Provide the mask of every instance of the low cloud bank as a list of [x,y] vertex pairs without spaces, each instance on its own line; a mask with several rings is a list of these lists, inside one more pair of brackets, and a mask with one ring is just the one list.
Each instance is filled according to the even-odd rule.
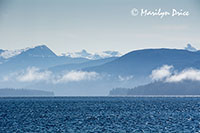
[[18,77],[16,77],[18,81],[24,82],[39,81],[49,80],[51,77],[52,73],[50,71],[46,71],[42,72],[37,68],[35,67],[30,67],[32,68],[27,68],[27,70],[21,73],[18,73],[20,74],[16,76]]
[[76,71],[71,71],[67,73],[66,73],[59,78],[56,78],[56,80],[54,80],[54,83],[60,83],[69,82],[76,81],[89,80],[93,80],[97,78],[98,74],[96,72],[92,72]]
[[156,81],[173,82],[180,82],[185,80],[200,81],[200,70],[198,69],[188,68],[183,70],[179,72],[173,69],[175,68],[172,66],[167,65],[163,65],[163,66],[157,69],[153,70],[151,75],[150,76],[152,80]]
[[153,70],[151,75],[149,76],[154,80],[162,80],[167,78],[171,76],[172,72],[173,66],[163,65],[163,66],[157,69]]
[[102,80],[100,79],[108,80],[113,79],[117,80],[121,82],[131,81],[135,77],[132,75],[125,76],[119,75],[116,77],[112,77],[111,75],[103,73],[101,74],[94,72],[80,71],[74,70],[66,72],[60,73],[54,73],[48,70],[42,70],[36,67],[28,67],[27,69],[22,71],[18,72],[11,73],[3,77],[3,80],[4,82],[9,81],[13,81],[25,83],[32,82],[42,82],[51,83],[55,84],[72,82],[87,81]]
[[3,79],[3,81],[16,80],[14,81],[25,82],[37,82],[44,81],[53,83],[57,84],[58,83],[73,82],[85,80],[96,80],[94,79],[98,78],[99,74],[95,72],[76,71],[71,71],[63,73],[58,75],[59,74],[54,74],[50,71],[46,70],[42,71],[38,68],[34,67],[30,67],[23,71],[16,73],[12,73],[7,76],[6,75]]

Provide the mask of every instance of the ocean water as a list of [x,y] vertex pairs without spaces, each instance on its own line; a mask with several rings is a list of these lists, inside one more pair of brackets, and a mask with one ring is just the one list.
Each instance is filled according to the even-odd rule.
[[112,132],[120,133],[131,132],[145,132],[149,133],[156,132],[175,132],[173,133],[182,132],[200,132],[200,98],[196,97],[132,97],[50,97],[42,98],[0,98],[0,133],[13,132],[43,132],[41,133],[50,132],[73,132],[71,133],[98,132],[100,133],[105,132],[107,133]]

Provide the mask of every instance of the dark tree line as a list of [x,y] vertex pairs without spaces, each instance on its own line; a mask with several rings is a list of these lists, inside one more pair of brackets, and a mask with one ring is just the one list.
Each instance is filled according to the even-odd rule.
[[133,88],[117,88],[113,89],[110,91],[110,95],[200,95],[200,82],[198,81],[183,81],[181,82],[174,82],[170,83],[166,82],[155,82],[145,85],[140,86]]
[[38,90],[22,89],[21,89],[5,88],[4,89],[0,89],[0,97],[13,96],[54,96],[54,93],[53,92]]

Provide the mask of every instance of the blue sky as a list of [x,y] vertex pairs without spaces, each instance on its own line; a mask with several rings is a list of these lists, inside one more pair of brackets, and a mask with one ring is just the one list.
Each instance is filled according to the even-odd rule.
[[[80,51],[80,50],[85,49],[91,52],[97,52],[107,50],[116,50],[125,53],[137,49],[166,47],[167,48],[183,48],[188,43],[190,43],[197,48],[200,49],[200,42],[199,38],[200,36],[200,0],[128,0],[82,0],[0,0],[0,49],[18,49],[33,46],[40,44],[45,44],[55,52],[58,54],[68,52]],[[145,17],[137,16],[135,17],[131,15],[132,8],[153,10],[160,8],[165,11],[170,11],[173,9],[189,11],[190,15],[186,17],[174,17],[168,16],[161,19],[155,15],[155,17],[149,16]]]

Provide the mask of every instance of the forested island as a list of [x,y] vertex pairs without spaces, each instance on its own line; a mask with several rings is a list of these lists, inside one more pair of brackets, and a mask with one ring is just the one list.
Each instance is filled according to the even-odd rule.
[[180,82],[155,82],[145,85],[140,86],[133,88],[115,88],[110,91],[109,95],[114,96],[121,96],[140,95],[200,95],[200,82],[198,81],[184,81]]
[[40,90],[35,90],[25,89],[21,89],[7,88],[3,88],[1,89],[0,90],[0,97],[33,97],[48,96],[54,96],[54,93],[52,92]]

